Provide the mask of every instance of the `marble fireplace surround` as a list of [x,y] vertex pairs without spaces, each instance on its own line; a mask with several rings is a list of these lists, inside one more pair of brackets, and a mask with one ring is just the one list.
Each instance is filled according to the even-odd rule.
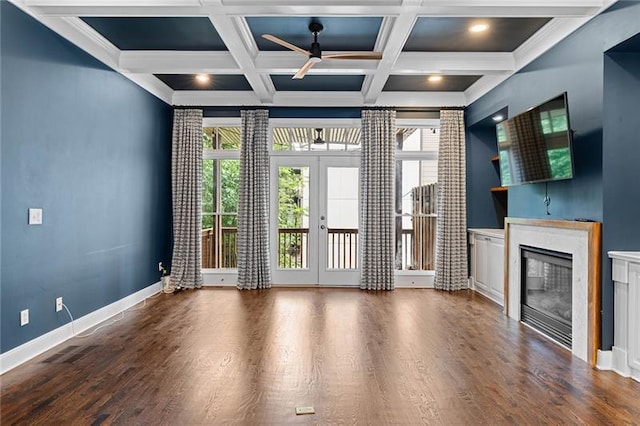
[[601,223],[597,222],[588,222],[515,218],[505,218],[505,314],[519,322],[521,318],[521,261],[520,246],[524,245],[572,254],[572,354],[595,367],[600,341],[600,266]]

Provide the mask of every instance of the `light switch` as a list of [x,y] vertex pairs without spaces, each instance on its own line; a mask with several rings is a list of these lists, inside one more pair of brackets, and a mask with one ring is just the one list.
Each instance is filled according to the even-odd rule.
[[42,222],[43,210],[40,208],[30,208],[29,211],[29,225],[40,225],[44,222]]

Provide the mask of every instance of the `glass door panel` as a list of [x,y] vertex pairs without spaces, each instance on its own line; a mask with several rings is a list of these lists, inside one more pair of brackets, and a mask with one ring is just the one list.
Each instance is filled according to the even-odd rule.
[[322,157],[320,161],[320,196],[319,211],[320,233],[320,257],[319,284],[329,286],[359,286],[358,260],[359,254],[359,157]]
[[358,269],[358,248],[359,176],[359,171],[357,167],[335,167],[331,166],[326,168],[327,178],[327,242],[326,246],[327,252],[327,262],[325,266],[328,269]]
[[278,268],[287,269],[307,269],[309,265],[309,172],[309,166],[278,166],[278,201],[277,205],[278,215],[277,245],[278,249],[277,254]]

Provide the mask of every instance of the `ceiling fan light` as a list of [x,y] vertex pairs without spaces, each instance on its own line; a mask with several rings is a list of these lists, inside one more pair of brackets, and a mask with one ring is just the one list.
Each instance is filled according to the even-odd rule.
[[311,56],[309,59],[310,61],[314,63],[318,63],[322,61],[321,57]]

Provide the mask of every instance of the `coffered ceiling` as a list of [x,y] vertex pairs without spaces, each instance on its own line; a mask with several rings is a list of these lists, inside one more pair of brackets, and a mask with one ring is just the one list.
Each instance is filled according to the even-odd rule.
[[[203,105],[344,106],[382,105],[435,107],[468,105],[537,57],[617,0],[329,0],[324,2],[301,0],[9,0],[47,26],[158,97],[173,105]],[[311,21],[321,23],[324,28],[318,36],[324,54],[374,51],[383,54],[380,60],[346,59],[325,59],[315,64],[303,79],[292,79],[293,74],[307,61],[306,57],[263,38],[261,34],[270,34],[308,51],[314,38],[308,28]],[[476,24],[484,24],[485,31],[469,31]]]

